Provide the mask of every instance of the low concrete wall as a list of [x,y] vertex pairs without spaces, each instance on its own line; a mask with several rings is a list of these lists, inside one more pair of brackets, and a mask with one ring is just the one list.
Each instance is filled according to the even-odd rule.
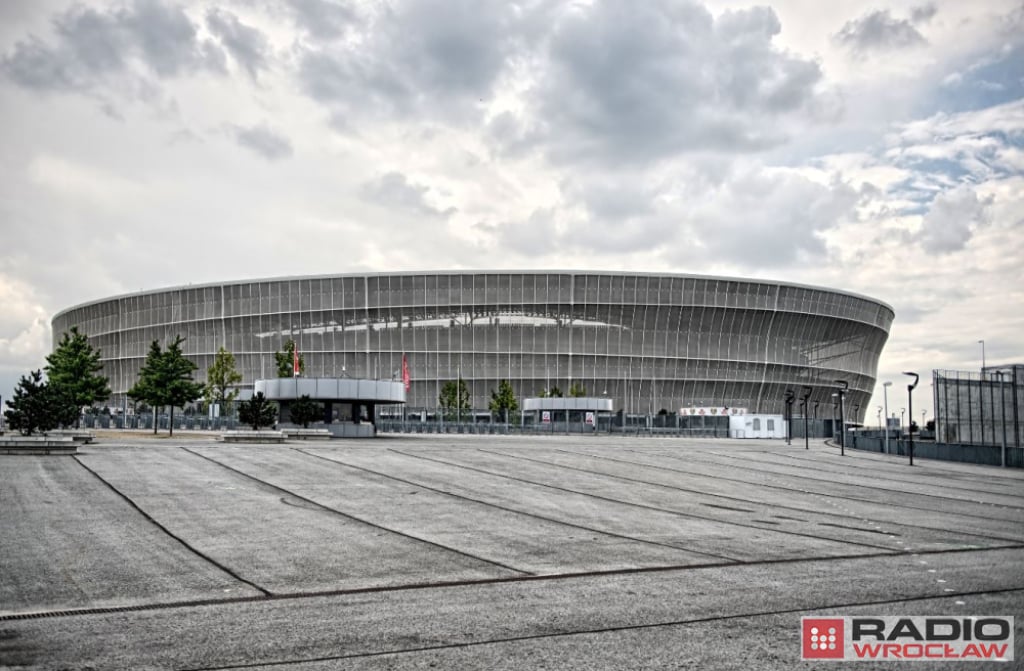
[[330,432],[325,428],[319,429],[307,429],[299,428],[285,427],[281,429],[288,440],[330,440],[332,436]]
[[14,435],[0,437],[0,454],[13,455],[72,455],[78,452],[78,444],[70,437],[24,436]]
[[[964,445],[927,442],[914,440],[914,458],[932,459],[986,465],[999,466],[1001,461],[1001,446]],[[880,436],[853,435],[852,433],[847,436],[847,447],[864,451],[884,453],[884,438]],[[1024,448],[1006,447],[1007,467],[1024,468]],[[908,440],[890,438],[889,443],[890,453],[901,456],[908,456]]]
[[337,422],[325,426],[333,438],[371,438],[375,437],[375,428],[373,424],[367,423],[363,423],[357,424],[349,422]]
[[228,431],[224,432],[218,437],[218,441],[226,443],[283,443],[286,435],[280,431],[250,431]]

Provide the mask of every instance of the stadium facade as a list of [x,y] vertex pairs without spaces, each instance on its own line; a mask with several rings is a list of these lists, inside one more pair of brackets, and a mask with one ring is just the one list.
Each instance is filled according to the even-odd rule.
[[509,379],[519,399],[556,386],[566,393],[575,382],[591,396],[613,398],[617,409],[640,414],[697,406],[741,407],[752,413],[783,413],[785,390],[813,387],[809,408],[822,404],[821,416],[830,416],[836,379],[848,382],[847,417],[861,422],[875,383],[877,363],[895,314],[888,304],[848,292],[781,282],[692,275],[574,271],[454,271],[274,278],[166,288],[93,301],[61,311],[52,321],[54,338],[76,325],[100,351],[117,400],[133,385],[152,340],[166,341],[178,334],[185,336],[184,353],[198,365],[197,379],[203,380],[219,346],[233,352],[245,386],[275,375],[274,355],[289,338],[297,341],[307,376],[401,379],[405,356],[411,380],[409,407],[435,408],[442,383],[462,377],[470,388],[473,408],[485,409],[500,380]]

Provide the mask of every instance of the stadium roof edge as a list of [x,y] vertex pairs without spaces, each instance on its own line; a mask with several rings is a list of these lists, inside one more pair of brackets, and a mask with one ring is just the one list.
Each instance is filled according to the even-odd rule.
[[131,297],[192,289],[223,287],[264,282],[284,282],[298,280],[316,280],[361,277],[378,277],[436,275],[481,275],[496,274],[519,275],[588,275],[684,278],[754,283],[808,289],[845,295],[878,304],[888,309],[895,315],[895,309],[885,301],[858,293],[825,286],[759,278],[663,272],[565,269],[456,269],[452,270],[424,270],[385,272],[341,273],[250,278],[192,284],[175,285],[125,293],[82,302],[60,310],[51,317],[51,322],[64,314],[86,307]]

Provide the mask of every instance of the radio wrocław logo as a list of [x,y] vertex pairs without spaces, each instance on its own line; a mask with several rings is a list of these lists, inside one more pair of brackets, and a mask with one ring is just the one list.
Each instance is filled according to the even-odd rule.
[[875,661],[903,661],[907,660],[1012,661],[1014,657],[1014,617],[1001,616],[954,617],[944,616],[839,616],[835,617],[803,617],[801,633],[802,658],[806,660]]

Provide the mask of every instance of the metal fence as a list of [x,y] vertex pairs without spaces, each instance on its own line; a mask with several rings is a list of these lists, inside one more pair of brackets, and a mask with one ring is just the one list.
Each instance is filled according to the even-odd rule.
[[942,444],[1006,446],[1021,447],[1021,409],[1024,404],[1024,364],[1001,367],[990,367],[978,372],[938,370],[933,372],[933,387],[936,424],[936,442]]

